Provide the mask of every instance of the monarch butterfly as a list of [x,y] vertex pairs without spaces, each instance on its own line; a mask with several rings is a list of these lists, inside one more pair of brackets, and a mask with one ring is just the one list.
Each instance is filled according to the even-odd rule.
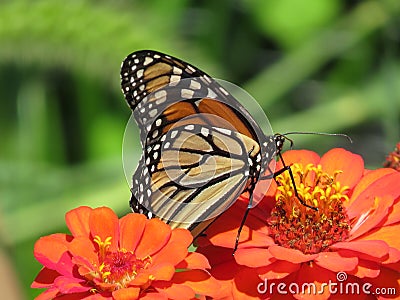
[[[202,233],[211,222],[234,202],[242,193],[249,193],[249,204],[239,230],[236,245],[247,214],[252,205],[253,193],[257,183],[262,179],[270,179],[275,175],[269,166],[275,156],[280,154],[285,139],[283,135],[265,135],[256,122],[248,112],[235,98],[213,79],[201,70],[181,60],[159,52],[148,50],[133,52],[125,58],[121,67],[121,87],[126,100],[140,129],[140,136],[143,153],[133,177],[132,197],[129,204],[134,212],[146,214],[149,218],[157,217],[174,227],[188,228],[194,237]],[[269,175],[261,177],[267,171]]]

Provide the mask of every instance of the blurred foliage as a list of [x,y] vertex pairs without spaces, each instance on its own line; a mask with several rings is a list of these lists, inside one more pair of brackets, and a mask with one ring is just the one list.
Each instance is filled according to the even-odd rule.
[[[361,154],[365,158],[367,166],[378,167],[400,138],[400,2],[396,0],[365,1],[327,0],[270,1],[254,0],[191,1],[187,0],[109,1],[72,0],[67,3],[48,0],[25,1],[21,0],[3,0],[0,4],[0,133],[2,142],[0,150],[1,246],[18,274],[23,295],[29,300],[39,292],[28,289],[40,266],[32,257],[33,242],[41,235],[66,230],[63,217],[66,211],[79,205],[110,206],[121,214],[128,212],[129,188],[122,169],[121,152],[124,129],[130,114],[119,89],[119,69],[121,60],[131,52],[141,49],[154,49],[177,56],[199,67],[215,77],[231,81],[241,86],[257,99],[269,118],[274,130],[278,132],[301,131],[345,132],[354,139],[353,145],[340,138],[316,136],[293,136],[296,148],[308,148],[321,153],[332,147],[341,146]],[[137,161],[141,150],[137,146],[129,160]]]

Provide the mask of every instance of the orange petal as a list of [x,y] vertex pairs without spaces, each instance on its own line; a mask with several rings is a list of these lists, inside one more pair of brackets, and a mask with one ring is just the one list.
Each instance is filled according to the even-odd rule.
[[154,292],[150,293],[150,292],[148,293],[144,293],[140,295],[140,299],[143,300],[168,300],[168,297],[167,299],[166,295],[158,293],[159,292]]
[[400,274],[398,270],[394,270],[386,268],[382,267],[384,268],[381,268],[379,276],[375,278],[368,278],[368,283],[372,283],[373,287],[371,287],[370,291],[374,291],[377,288],[386,288],[387,292],[389,287],[393,288],[394,286],[396,294],[394,295],[385,295],[390,299],[398,299],[400,284]]
[[53,288],[45,291],[35,298],[35,300],[49,300],[58,299],[55,297],[59,294],[59,290],[55,288]]
[[[348,240],[352,240],[356,239],[376,227],[381,225],[383,220],[387,218],[388,213],[393,203],[393,198],[389,196],[384,196],[382,197],[365,199],[365,203],[370,203],[369,211],[359,211],[358,217],[355,219],[355,223],[350,231],[350,236]],[[356,209],[353,208],[357,207],[357,209],[365,209],[365,205],[352,205],[349,211],[351,211],[350,215],[353,215]]]
[[304,254],[300,251],[295,249],[291,249],[275,245],[269,247],[268,250],[276,259],[287,261],[294,263],[301,263],[310,261],[319,256],[317,255],[319,254]]
[[[212,276],[217,279],[219,284],[221,285],[220,290],[219,297],[228,297],[227,300],[232,298],[228,298],[232,295],[233,280],[235,276],[239,271],[245,267],[239,265],[235,262],[230,254],[228,255],[230,259],[224,262],[219,264],[212,267],[211,272]],[[222,258],[225,260],[227,257]]]
[[170,299],[182,300],[187,299],[189,300],[195,297],[195,293],[194,292],[190,287],[183,285],[179,285],[169,282],[154,282],[152,285],[158,292],[165,295]]
[[210,264],[205,256],[199,253],[195,252],[192,252],[188,254],[188,255],[183,261],[176,265],[176,269],[207,269],[211,268]]
[[376,198],[381,198],[385,197],[387,202],[390,199],[392,204],[400,195],[400,187],[397,182],[400,182],[400,172],[396,172],[384,175],[367,186],[363,191],[358,194],[356,198],[352,197],[352,204],[348,208],[348,214],[350,219],[358,216],[366,212],[370,211],[371,206],[373,205]]
[[61,276],[61,274],[54,270],[44,267],[39,273],[36,277],[33,283],[32,282],[31,288],[48,288],[52,286],[53,286],[54,280],[59,276]]
[[128,287],[130,288],[122,288],[112,292],[113,299],[118,300],[132,300],[137,299],[139,298],[140,288],[132,287]]
[[174,278],[173,276],[172,282],[179,284],[183,284],[188,286],[194,290],[196,294],[204,295],[213,297],[219,294],[219,288],[221,287],[217,280],[212,277],[206,272],[202,270],[190,270],[188,271],[175,273]]
[[119,238],[119,224],[117,215],[108,207],[101,207],[93,209],[90,215],[89,223],[90,225],[90,230],[92,237],[99,236],[103,242],[108,238],[111,237],[111,245],[110,250],[115,252],[118,248]]
[[152,274],[150,273],[148,269],[146,270],[142,270],[138,273],[134,279],[130,281],[128,285],[133,287],[136,286],[141,286],[145,285],[147,286],[149,284],[150,278]]
[[[239,201],[237,201],[234,205],[218,218],[206,231],[207,236],[212,244],[214,245],[233,249],[234,247],[238,232],[238,229],[243,218],[246,207],[246,204]],[[266,223],[265,221],[255,217],[252,213],[252,208],[240,235],[239,247],[262,247],[273,244],[273,240],[265,233]],[[255,209],[253,210],[258,210],[258,205]],[[257,229],[255,230],[249,228],[251,228]]]
[[273,262],[277,260],[276,259],[267,249],[263,248],[248,248],[243,249],[238,249],[235,254],[235,259],[238,264],[253,268],[258,267],[262,267],[267,266]]
[[163,263],[170,263],[170,264],[175,266],[176,265],[180,262],[186,257],[188,253],[188,249],[182,246],[179,242],[175,241],[176,242],[169,243],[164,247],[156,254],[153,257],[153,262],[154,264]]
[[265,267],[257,268],[257,272],[262,280],[266,279],[270,280],[271,279],[281,279],[299,270],[301,266],[301,264],[292,263],[287,261],[279,260],[278,260]]
[[136,256],[140,259],[144,258],[150,255],[151,256],[158,251],[164,247],[168,242],[170,238],[171,234],[171,228],[165,223],[158,219],[152,219],[147,221],[143,234],[135,252]]
[[254,269],[246,268],[240,270],[236,275],[234,281],[234,289],[233,293],[234,295],[234,299],[260,299],[260,295],[258,292],[257,288],[261,280],[254,271]]
[[155,264],[159,263],[168,262],[175,265],[182,261],[187,256],[188,252],[188,248],[191,243],[193,238],[189,230],[179,228],[172,231],[170,239],[166,245],[158,252],[153,256],[153,263]]
[[94,272],[94,268],[95,269],[93,265],[99,265],[98,263],[98,259],[95,260],[95,261],[87,259],[87,258],[79,256],[75,256],[72,258],[72,262],[77,266],[78,266],[78,271],[79,275],[83,276],[88,280],[92,280],[96,277],[96,272]]
[[357,257],[346,257],[342,256],[337,252],[321,252],[315,260],[315,263],[321,267],[329,270],[335,272],[345,271],[349,271],[353,270],[357,267],[358,261],[359,261]]
[[[308,150],[291,150],[284,152],[282,155],[284,159],[284,161],[287,166],[296,163],[301,164],[305,166],[311,163],[315,165],[319,164],[321,158],[318,154],[312,151]],[[279,161],[277,165],[276,171],[284,167],[280,161]]]
[[381,258],[387,255],[389,250],[389,246],[385,241],[377,240],[356,240],[358,241],[343,242],[339,242],[334,244],[329,247],[332,249],[343,249],[350,250],[361,253],[365,254],[372,257]]
[[337,176],[337,181],[341,183],[341,186],[347,186],[353,188],[358,182],[362,176],[364,171],[364,162],[361,156],[350,152],[341,148],[336,148],[329,151],[322,156],[320,163],[322,165],[322,169],[329,174],[333,174],[335,171],[340,170],[343,172]]
[[201,247],[197,248],[196,252],[202,254],[207,258],[209,262],[213,269],[216,265],[229,261],[236,263],[232,254],[232,249],[210,245],[209,245],[205,247]]
[[372,170],[365,174],[357,184],[355,187],[350,200],[349,203],[350,204],[368,187],[374,182],[378,180],[388,174],[397,172],[395,170],[386,168],[381,168],[376,170]]
[[85,237],[81,236],[81,237],[74,238],[74,240],[68,245],[68,249],[69,251],[73,256],[77,256],[84,257],[90,261],[94,263],[98,261],[98,256],[96,252],[94,251],[96,250],[92,241]]
[[[315,264],[310,265],[306,264],[302,264],[301,269],[297,272],[295,281],[300,288],[305,284],[309,286],[312,282],[315,285],[316,289],[311,288],[311,293],[303,294],[304,293],[296,294],[294,297],[297,299],[311,299],[315,300],[320,299],[330,299],[330,294],[329,289],[327,283],[336,281],[336,274],[326,269],[322,268]],[[312,292],[316,290],[318,292]],[[323,290],[323,293],[319,292]]]
[[161,280],[170,281],[173,276],[175,272],[175,269],[173,265],[171,264],[165,263],[154,266],[153,264],[148,270],[155,278],[155,280]]
[[181,228],[175,228],[177,229],[173,229],[172,232],[171,237],[169,242],[177,241],[180,242],[183,247],[187,248],[191,245],[193,241],[193,237],[188,230]]
[[399,249],[395,249],[391,247],[389,250],[389,255],[387,259],[382,263],[386,264],[391,264],[400,262],[400,251]]
[[147,220],[145,216],[141,214],[130,213],[120,219],[119,225],[120,227],[120,248],[125,249],[129,251],[135,252],[136,248],[140,241],[142,237],[143,233]]
[[75,266],[73,262],[72,263],[72,258],[70,254],[68,252],[64,252],[61,256],[60,259],[56,265],[55,270],[61,274],[66,276],[69,277],[75,276],[78,274],[74,273],[74,268]]
[[52,269],[55,269],[55,264],[59,261],[61,257],[68,249],[68,243],[67,241],[70,237],[64,234],[53,234],[48,236],[42,237],[35,243],[34,250],[34,255],[37,260],[43,265]]
[[73,236],[76,237],[80,236],[89,237],[90,235],[89,221],[90,213],[91,213],[93,209],[87,206],[82,206],[77,208],[76,208],[66,213],[65,219],[68,227]]
[[83,285],[84,281],[74,278],[62,276],[60,276],[54,281],[55,285],[59,290],[60,292],[64,294],[79,293],[85,292],[90,290],[91,288],[92,287],[88,286]]
[[398,198],[393,205],[392,208],[389,213],[387,219],[383,225],[384,226],[385,226],[393,224],[400,222],[400,198]]
[[375,262],[360,259],[358,264],[354,271],[348,271],[348,275],[349,274],[353,275],[359,278],[363,278],[367,277],[370,278],[374,278],[378,276],[380,272],[380,264]]
[[381,240],[385,242],[391,247],[395,248],[396,249],[400,249],[400,240],[399,236],[400,228],[400,224],[398,223],[396,224],[395,224],[379,228],[371,232],[364,236],[363,235],[363,240]]

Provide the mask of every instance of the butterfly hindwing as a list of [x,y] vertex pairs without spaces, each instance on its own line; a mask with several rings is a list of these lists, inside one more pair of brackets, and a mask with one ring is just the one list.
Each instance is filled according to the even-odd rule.
[[[255,173],[255,161],[260,158],[258,146],[253,140],[244,135],[224,128],[217,128],[204,125],[189,124],[173,128],[160,138],[161,144],[155,143],[147,148],[144,155],[134,176],[134,187],[132,191],[137,202],[133,204],[136,209],[144,205],[152,215],[156,215],[168,223],[181,227],[190,227],[191,224],[215,217],[228,208],[240,195],[247,184],[250,173]],[[150,175],[151,185],[146,184]]]

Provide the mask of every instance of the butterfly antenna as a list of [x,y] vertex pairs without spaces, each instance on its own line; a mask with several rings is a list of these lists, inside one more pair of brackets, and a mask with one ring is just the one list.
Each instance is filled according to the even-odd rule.
[[[353,143],[353,140],[348,135],[341,133],[334,133],[316,132],[306,132],[292,131],[294,132],[290,132],[283,134],[282,135],[286,137],[288,135],[314,135],[333,136],[338,136],[346,138],[350,143]],[[287,138],[291,143],[291,147],[292,145],[293,141]]]

